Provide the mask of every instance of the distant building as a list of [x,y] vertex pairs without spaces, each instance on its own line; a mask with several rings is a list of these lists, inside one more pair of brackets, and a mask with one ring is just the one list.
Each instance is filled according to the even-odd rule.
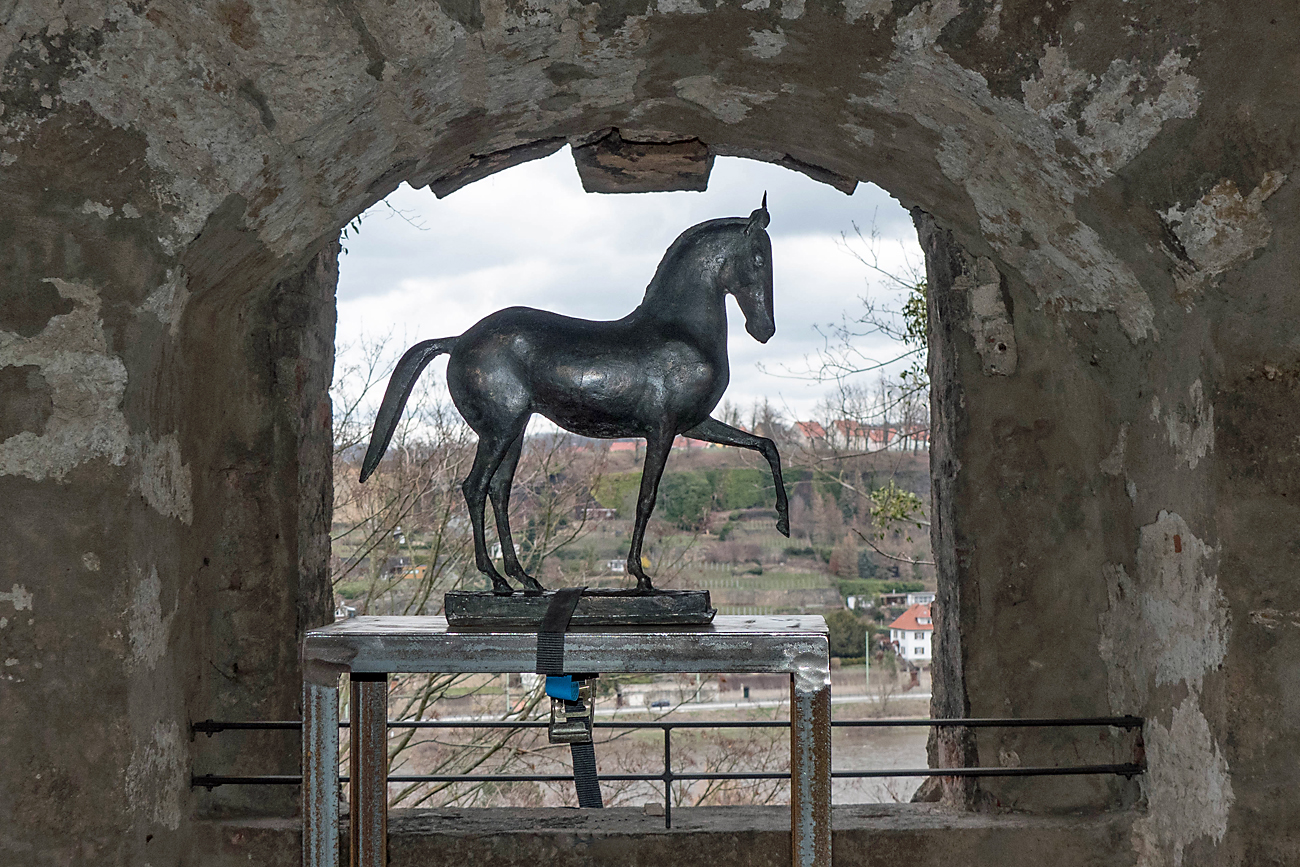
[[936,594],[932,591],[909,592],[906,597],[906,604],[910,606],[921,604],[929,604],[934,602]]
[[794,425],[794,431],[797,437],[802,440],[805,445],[812,446],[826,441],[826,432],[824,427],[816,421],[796,421]]
[[862,452],[923,450],[929,447],[929,427],[917,424],[867,424],[849,419],[842,419],[831,422],[829,433],[815,422],[796,422],[795,431],[809,444],[815,441],[827,442],[836,447]]
[[617,517],[617,510],[600,506],[597,502],[589,505],[581,505],[574,508],[574,519],[579,520],[609,520]]
[[929,663],[932,657],[932,646],[933,626],[931,616],[931,607],[929,603],[913,604],[890,625],[890,642],[904,659],[919,663]]
[[427,564],[421,564],[403,570],[400,576],[400,580],[410,580],[423,581],[427,573],[428,568]]
[[706,442],[679,435],[674,440],[671,448],[675,450],[686,450],[721,447],[718,444]]

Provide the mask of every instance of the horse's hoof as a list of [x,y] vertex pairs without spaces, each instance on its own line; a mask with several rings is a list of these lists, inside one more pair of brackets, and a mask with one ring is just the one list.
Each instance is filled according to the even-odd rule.
[[637,584],[635,592],[639,595],[652,595],[657,592],[648,580],[644,581],[639,580]]
[[533,577],[521,569],[516,573],[509,573],[509,577],[513,579],[519,583],[525,595],[534,596],[539,595],[545,592],[546,588],[542,585]]
[[494,595],[501,596],[509,596],[514,594],[514,590],[505,580],[495,581],[494,579],[492,591]]

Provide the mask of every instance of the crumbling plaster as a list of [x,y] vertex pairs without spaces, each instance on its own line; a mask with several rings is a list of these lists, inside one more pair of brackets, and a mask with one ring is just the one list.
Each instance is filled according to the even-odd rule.
[[[497,168],[570,142],[586,146],[616,130],[626,143],[681,145],[779,162],[845,189],[872,179],[924,213],[944,277],[940,361],[944,529],[935,544],[946,571],[939,615],[953,666],[936,711],[979,715],[1137,713],[1149,716],[1152,771],[1140,787],[1109,779],[991,784],[948,792],[950,804],[1052,809],[1131,805],[1146,810],[1130,845],[1141,863],[1242,863],[1243,853],[1291,851],[1284,810],[1262,795],[1286,776],[1261,758],[1300,739],[1295,723],[1271,712],[1277,687],[1252,672],[1252,650],[1265,646],[1271,678],[1300,655],[1277,624],[1299,608],[1287,566],[1282,524],[1249,516],[1289,514],[1284,471],[1262,485],[1256,466],[1285,464],[1284,437],[1263,456],[1254,443],[1292,420],[1294,280],[1300,252],[1278,228],[1300,219],[1293,183],[1295,113],[1283,94],[1294,79],[1295,10],[1279,2],[1241,12],[1231,4],[906,0],[593,3],[529,0],[79,3],[15,0],[0,9],[0,240],[10,248],[0,275],[0,369],[24,402],[0,448],[0,493],[10,533],[0,604],[0,699],[14,712],[0,724],[0,746],[12,760],[0,782],[0,851],[37,863],[177,863],[190,857],[194,816],[289,809],[288,797],[192,796],[183,782],[189,764],[293,761],[283,745],[187,747],[183,729],[195,715],[292,715],[295,634],[328,614],[328,414],[333,240],[340,226],[405,180],[445,192]],[[938,744],[943,759],[1074,760],[1058,738],[987,732]],[[88,727],[37,720],[69,720],[87,702],[97,710]],[[1102,735],[1094,756],[1113,760],[1118,740]],[[1143,630],[1147,619],[1173,630],[1162,639]],[[1186,547],[1165,552],[1169,527]]]

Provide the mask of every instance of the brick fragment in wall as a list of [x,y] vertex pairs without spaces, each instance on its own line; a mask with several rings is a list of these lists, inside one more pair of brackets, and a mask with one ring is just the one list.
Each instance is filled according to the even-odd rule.
[[616,129],[594,143],[573,148],[573,159],[586,192],[623,193],[679,191],[705,191],[714,159],[708,147],[697,139],[669,143],[625,141]]

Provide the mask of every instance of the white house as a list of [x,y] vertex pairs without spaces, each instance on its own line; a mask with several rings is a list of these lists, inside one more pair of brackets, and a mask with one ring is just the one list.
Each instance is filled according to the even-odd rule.
[[906,604],[910,606],[921,604],[928,604],[933,602],[936,596],[935,592],[931,591],[921,591],[907,593]]
[[933,626],[931,616],[931,607],[928,602],[911,605],[906,611],[890,624],[890,641],[904,659],[918,663],[929,663],[932,657],[932,646]]

